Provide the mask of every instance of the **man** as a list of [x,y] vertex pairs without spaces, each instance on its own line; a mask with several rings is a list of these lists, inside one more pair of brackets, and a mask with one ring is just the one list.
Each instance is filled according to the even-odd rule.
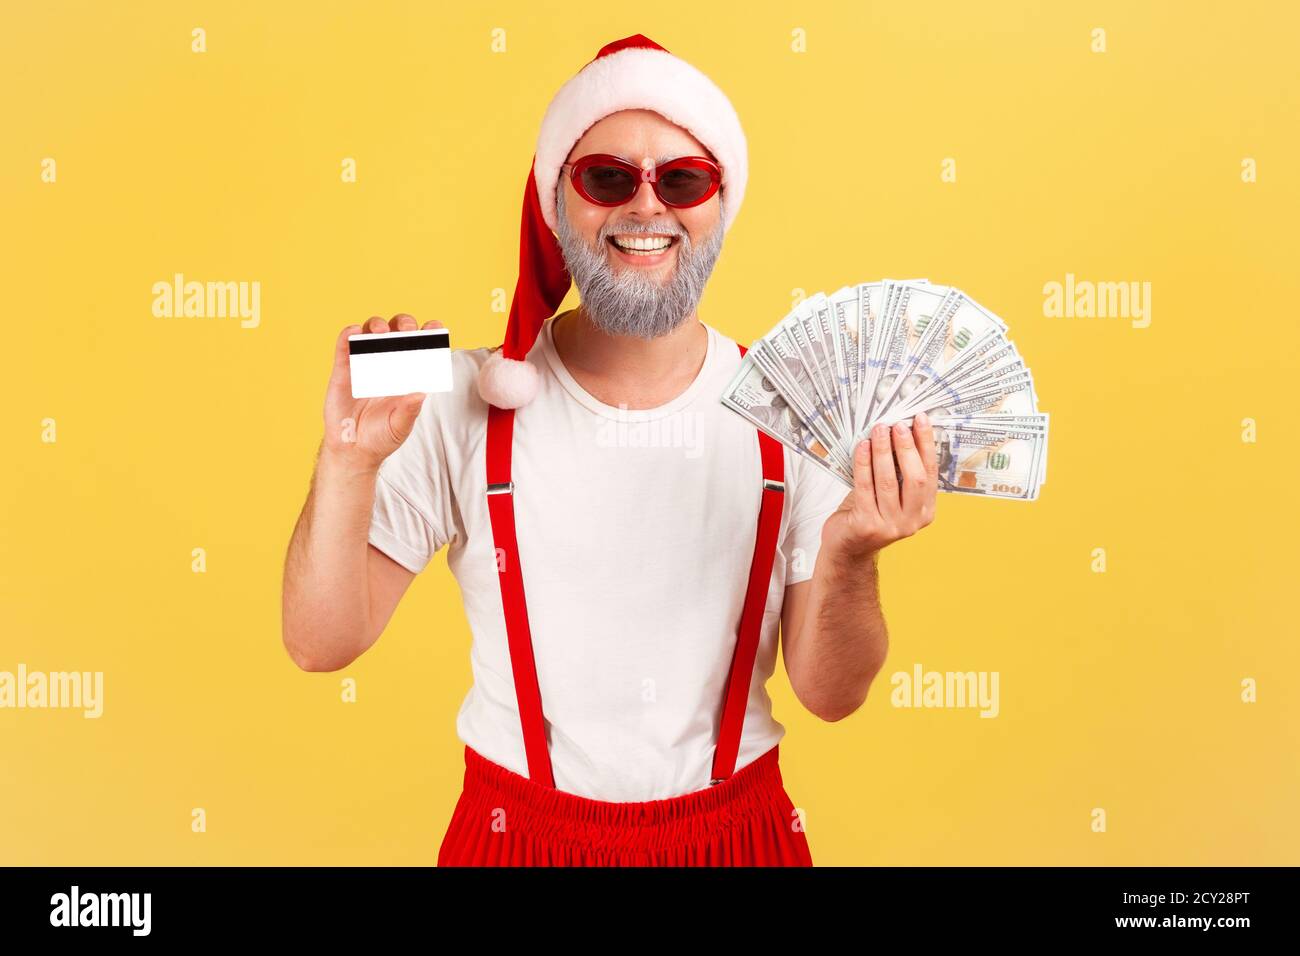
[[[474,683],[456,719],[466,761],[464,788],[439,851],[439,865],[811,865],[806,836],[782,783],[776,754],[785,729],[773,719],[765,682],[773,671],[780,623],[785,665],[798,700],[824,720],[839,720],[858,709],[886,654],[886,632],[878,601],[876,554],[932,521],[937,483],[932,427],[919,415],[912,429],[879,430],[856,451],[853,491],[745,423],[718,400],[741,362],[738,345],[698,318],[697,304],[744,193],[746,144],[730,102],[705,76],[640,35],[610,44],[557,94],[547,111],[525,193],[520,276],[502,349],[454,350],[453,392],[361,401],[350,398],[346,327],[339,336],[325,407],[325,434],[313,485],[289,548],[284,581],[284,642],[295,663],[314,671],[344,668],[377,640],[412,579],[444,545],[471,624]],[[415,329],[415,318],[369,319],[368,332]],[[573,277],[581,306],[555,316]]]

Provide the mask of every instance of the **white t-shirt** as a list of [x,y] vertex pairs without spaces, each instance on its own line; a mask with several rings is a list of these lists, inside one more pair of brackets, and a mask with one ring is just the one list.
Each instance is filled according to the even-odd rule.
[[[721,709],[755,542],[762,477],[756,429],[719,402],[741,361],[735,342],[708,326],[707,356],[695,380],[682,394],[658,408],[631,411],[601,403],[576,383],[555,352],[549,319],[527,359],[541,372],[538,396],[515,414],[512,473],[519,553],[555,785],[560,790],[605,801],[649,801],[697,791],[709,784]],[[454,390],[428,396],[410,438],[380,466],[369,542],[416,573],[445,545],[473,635],[471,661],[474,682],[457,716],[457,736],[481,755],[526,777],[528,773],[498,582],[496,551],[488,515],[484,456],[487,407],[477,393],[474,379],[490,350],[452,350]],[[737,771],[778,743],[785,728],[773,718],[765,684],[774,669],[784,588],[811,578],[823,523],[849,489],[786,448],[783,516],[737,761]]]

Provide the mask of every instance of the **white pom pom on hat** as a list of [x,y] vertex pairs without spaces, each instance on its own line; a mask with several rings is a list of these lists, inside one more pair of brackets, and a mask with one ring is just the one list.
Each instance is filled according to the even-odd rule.
[[477,374],[477,385],[480,396],[489,404],[508,409],[521,407],[535,399],[539,386],[539,374],[535,366],[527,361],[504,358],[502,351],[498,350],[491,353]]
[[639,33],[604,46],[593,59],[555,95],[544,116],[526,186],[521,227],[520,272],[502,346],[490,356],[477,375],[477,390],[486,403],[507,409],[523,407],[535,398],[540,382],[539,372],[526,359],[544,322],[556,312],[572,283],[556,237],[556,193],[560,169],[572,147],[593,124],[609,114],[628,109],[651,109],[690,133],[711,151],[722,170],[720,197],[723,229],[728,229],[739,211],[747,183],[747,143],[731,101],[703,73]]

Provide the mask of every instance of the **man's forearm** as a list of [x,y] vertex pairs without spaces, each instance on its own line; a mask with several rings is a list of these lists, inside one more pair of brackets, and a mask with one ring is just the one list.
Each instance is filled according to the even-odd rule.
[[807,708],[827,720],[838,720],[854,712],[865,699],[871,682],[883,665],[887,650],[887,632],[880,606],[877,565],[880,549],[915,533],[933,520],[938,483],[938,465],[933,426],[923,411],[916,412],[910,429],[901,421],[890,427],[881,422],[872,427],[869,437],[855,445],[853,461],[853,489],[826,520],[806,606],[791,622],[793,633],[785,643],[787,672],[797,695]]
[[283,599],[283,635],[287,650],[298,665],[310,670],[328,670],[345,665],[365,650],[370,640],[370,627],[367,544],[377,476],[373,469],[355,467],[322,448],[308,497],[293,533],[286,558]]
[[871,682],[883,665],[887,649],[887,633],[879,599],[877,551],[864,556],[848,555],[823,547],[816,561],[808,602],[796,645],[786,662],[795,692],[807,708],[826,720],[839,720],[857,710],[865,699]]

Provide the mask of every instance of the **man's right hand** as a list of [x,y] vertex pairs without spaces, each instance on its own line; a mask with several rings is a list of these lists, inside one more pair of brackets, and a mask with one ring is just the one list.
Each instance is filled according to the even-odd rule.
[[[379,317],[371,317],[363,326],[351,325],[341,331],[336,342],[333,365],[324,407],[325,436],[322,454],[354,471],[376,471],[381,463],[399,447],[410,435],[427,393],[416,392],[401,396],[360,399],[353,398],[351,392],[348,337],[357,334],[415,330],[420,327],[412,316],[400,313],[387,322]],[[438,320],[423,324],[424,329],[445,328]]]

